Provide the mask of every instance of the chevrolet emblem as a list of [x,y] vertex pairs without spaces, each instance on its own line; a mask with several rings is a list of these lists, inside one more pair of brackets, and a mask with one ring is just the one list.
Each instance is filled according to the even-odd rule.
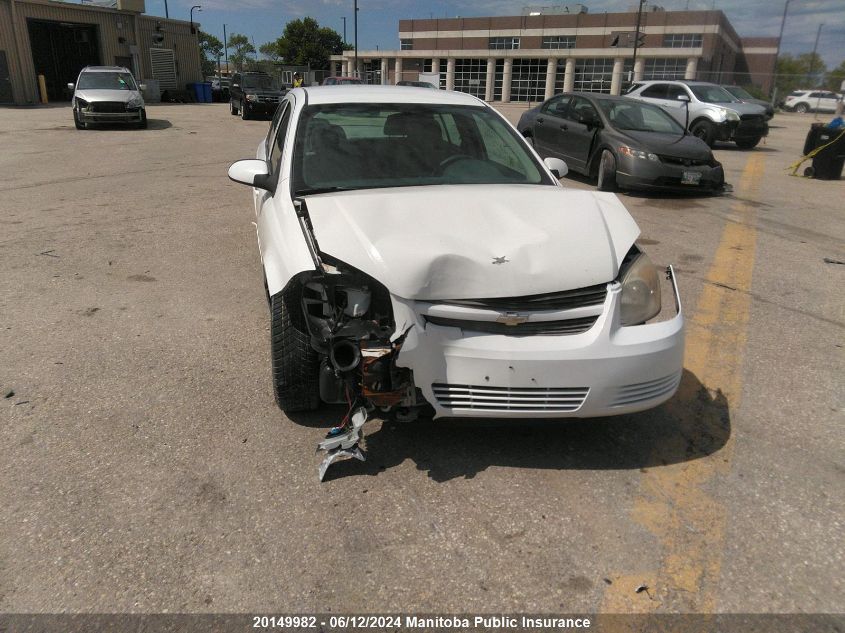
[[515,326],[524,323],[528,321],[528,315],[520,314],[513,312],[508,312],[503,315],[497,316],[496,322],[509,326]]

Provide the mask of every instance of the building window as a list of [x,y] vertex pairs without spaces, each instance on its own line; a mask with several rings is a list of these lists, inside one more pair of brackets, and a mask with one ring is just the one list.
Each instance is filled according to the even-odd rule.
[[611,58],[592,58],[590,59],[577,59],[575,65],[573,90],[581,92],[593,92],[610,93],[614,60]]
[[548,65],[546,59],[514,59],[512,68],[511,91],[511,101],[543,101],[545,94],[545,87],[546,73]]
[[693,34],[679,33],[677,34],[666,34],[664,37],[663,46],[669,48],[700,48],[702,45],[702,34]]
[[485,98],[487,61],[486,59],[455,59],[454,90],[470,94],[482,100]]
[[400,42],[400,50],[413,50],[413,40],[411,39],[401,39]]
[[671,80],[684,79],[687,60],[684,58],[655,58],[645,60],[643,76],[643,80]]
[[502,99],[504,71],[504,59],[497,59],[495,64],[494,83],[494,100],[499,101]]
[[542,42],[541,48],[546,49],[568,49],[575,48],[575,36],[544,36]]
[[[446,85],[447,59],[441,58],[439,61],[439,86],[441,89],[445,89]],[[431,58],[423,60],[423,73],[429,73],[433,72],[433,60]]]
[[488,48],[492,50],[515,50],[520,48],[520,37],[490,37]]

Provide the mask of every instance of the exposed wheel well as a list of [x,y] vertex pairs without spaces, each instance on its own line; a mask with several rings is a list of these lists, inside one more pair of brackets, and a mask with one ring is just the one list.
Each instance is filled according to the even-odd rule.
[[691,121],[690,120],[689,128],[687,129],[692,129],[695,125],[703,121],[705,121],[711,124],[715,124],[712,120],[705,116],[701,116]]

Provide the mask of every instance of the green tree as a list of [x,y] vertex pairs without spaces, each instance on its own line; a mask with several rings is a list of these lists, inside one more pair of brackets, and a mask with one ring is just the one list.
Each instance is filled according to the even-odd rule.
[[[804,88],[808,89],[816,87],[819,82],[818,78],[824,76],[826,69],[824,62],[818,54],[806,53],[796,56],[786,53],[778,58],[776,83],[779,102],[794,90]],[[810,75],[812,70],[812,78]]]
[[838,92],[842,92],[841,87],[843,81],[845,81],[845,60],[839,64],[840,65],[828,73],[826,84],[826,88],[832,91]]
[[237,70],[242,70],[245,62],[248,60],[248,55],[256,53],[255,48],[250,42],[246,35],[234,33],[230,36],[227,45],[230,50],[229,59],[232,64],[234,64]]
[[307,17],[303,19],[293,20],[287,24],[281,37],[275,43],[277,52],[286,64],[295,65],[307,65],[313,70],[327,70],[329,66],[329,59],[331,55],[340,54],[344,49],[342,38],[339,33],[328,27],[320,27],[315,19]]
[[217,69],[217,58],[222,55],[224,49],[222,41],[213,35],[199,29],[197,34],[200,51],[200,56],[202,72],[203,76],[207,76],[216,75]]
[[278,49],[276,42],[268,42],[259,46],[259,53],[264,57],[274,63],[279,62],[281,58]]

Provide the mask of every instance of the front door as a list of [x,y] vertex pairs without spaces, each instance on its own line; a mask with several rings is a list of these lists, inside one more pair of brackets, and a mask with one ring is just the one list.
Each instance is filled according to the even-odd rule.
[[0,51],[0,103],[13,103],[13,98],[10,75],[5,51]]
[[578,171],[587,173],[587,163],[598,128],[594,125],[586,125],[582,120],[600,121],[598,113],[593,105],[586,99],[579,96],[573,97],[568,110],[568,119],[566,127],[562,134],[562,145],[567,148],[568,157],[567,162],[571,161],[572,166]]
[[567,126],[566,114],[571,97],[567,95],[559,95],[544,103],[535,119],[533,133],[534,144],[537,151],[542,157],[551,156],[568,160],[567,148],[562,144],[562,132]]

